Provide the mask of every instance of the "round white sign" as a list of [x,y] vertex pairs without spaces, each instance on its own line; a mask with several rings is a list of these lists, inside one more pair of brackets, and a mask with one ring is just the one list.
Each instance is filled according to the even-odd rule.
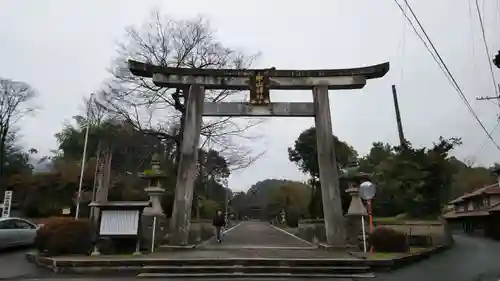
[[376,185],[369,181],[364,181],[366,182],[361,183],[359,189],[359,195],[361,199],[366,200],[372,200],[376,193]]

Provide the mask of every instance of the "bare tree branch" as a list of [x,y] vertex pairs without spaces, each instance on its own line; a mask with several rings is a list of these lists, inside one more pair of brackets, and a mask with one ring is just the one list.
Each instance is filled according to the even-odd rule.
[[[240,51],[225,47],[215,38],[213,29],[205,18],[199,17],[187,20],[176,20],[166,17],[162,17],[159,11],[154,11],[149,21],[139,27],[135,26],[127,28],[125,40],[118,44],[118,55],[113,66],[110,71],[113,76],[99,96],[100,103],[111,112],[131,123],[137,129],[150,133],[156,132],[159,136],[171,136],[168,132],[172,126],[176,127],[181,136],[183,117],[185,113],[184,103],[187,97],[187,89],[163,88],[154,85],[151,80],[131,74],[126,64],[127,59],[132,59],[161,66],[217,69],[222,68],[233,68],[244,69],[249,67],[259,54],[247,55]],[[250,139],[258,137],[248,135],[249,129],[263,122],[259,119],[241,119],[237,121],[231,118],[213,118],[204,120],[201,134],[204,139],[202,143],[224,151],[225,157],[238,159],[235,163],[235,168],[246,167],[255,161],[254,157],[259,157],[260,153],[253,157],[252,149],[234,143],[240,143],[237,138]],[[242,96],[238,91],[206,91],[206,101],[219,102],[225,100],[241,100]],[[175,143],[180,144],[178,138]]]
[[5,158],[6,144],[15,124],[21,119],[35,111],[35,107],[30,102],[36,97],[37,93],[31,86],[24,82],[15,81],[7,79],[0,78],[0,179],[3,178],[4,172]]

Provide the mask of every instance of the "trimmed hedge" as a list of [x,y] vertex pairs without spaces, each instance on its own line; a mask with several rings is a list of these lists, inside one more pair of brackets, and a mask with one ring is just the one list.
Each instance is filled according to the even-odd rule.
[[49,219],[43,222],[43,226],[38,230],[35,240],[35,246],[40,253],[51,256],[75,254],[88,254],[91,252],[93,244],[92,237],[93,237],[92,224],[88,219],[77,219],[60,217]]
[[287,226],[293,228],[298,227],[300,217],[299,216],[297,213],[292,211],[293,212],[288,212],[286,215],[285,221]]
[[373,248],[375,252],[409,252],[409,247],[406,235],[403,233],[387,227],[377,227],[369,237],[368,240],[369,244],[374,247]]

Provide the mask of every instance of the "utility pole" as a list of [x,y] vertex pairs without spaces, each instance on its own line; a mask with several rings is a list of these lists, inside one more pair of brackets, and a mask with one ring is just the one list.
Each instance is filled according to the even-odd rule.
[[80,209],[80,205],[82,198],[82,191],[83,179],[85,167],[87,148],[90,126],[91,125],[90,118],[90,111],[94,96],[94,93],[92,93],[88,101],[87,108],[86,119],[87,117],[87,122],[85,130],[84,148],[83,150],[81,164],[81,168],[78,189],[76,206],[75,219],[79,218]]
[[226,222],[228,218],[228,204],[229,196],[228,187],[228,183],[227,179],[224,179],[225,198],[225,210]]
[[405,147],[406,145],[406,141],[404,135],[402,123],[400,113],[398,100],[397,96],[396,87],[395,85],[392,85],[392,90],[394,105],[396,117],[398,131],[399,139],[401,147]]
[[[500,100],[500,96],[483,96],[481,97],[476,97],[476,100]],[[497,84],[497,86],[499,90],[500,93],[500,84]]]
[[[101,203],[107,202],[108,198],[109,189],[111,182],[111,174],[112,150],[112,145],[110,140],[100,139],[98,145],[97,163],[96,172],[96,176],[95,183],[93,191],[93,196],[92,200]],[[91,210],[92,218],[96,221],[99,217],[99,209],[93,206]]]
[[490,97],[486,96],[482,96],[484,97],[477,97],[476,100],[496,100],[500,99],[500,97],[496,96],[493,97],[489,96]]
[[[480,97],[476,97],[476,100],[480,101],[485,100],[497,100],[497,104],[500,108],[500,96],[482,96]],[[500,84],[497,84],[497,86],[499,90],[500,93]]]

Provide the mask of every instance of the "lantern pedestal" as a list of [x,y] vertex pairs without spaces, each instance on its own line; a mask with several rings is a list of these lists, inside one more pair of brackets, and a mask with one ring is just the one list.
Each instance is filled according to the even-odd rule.
[[[346,215],[347,227],[347,234],[348,232],[347,240],[348,244],[358,247],[359,245],[359,236],[360,232],[364,236],[366,236],[363,230],[363,222],[367,215],[367,212],[361,199],[358,192],[358,187],[352,185],[349,189],[345,190],[351,195],[351,202],[348,211]],[[363,237],[363,244],[365,239],[366,238]]]

